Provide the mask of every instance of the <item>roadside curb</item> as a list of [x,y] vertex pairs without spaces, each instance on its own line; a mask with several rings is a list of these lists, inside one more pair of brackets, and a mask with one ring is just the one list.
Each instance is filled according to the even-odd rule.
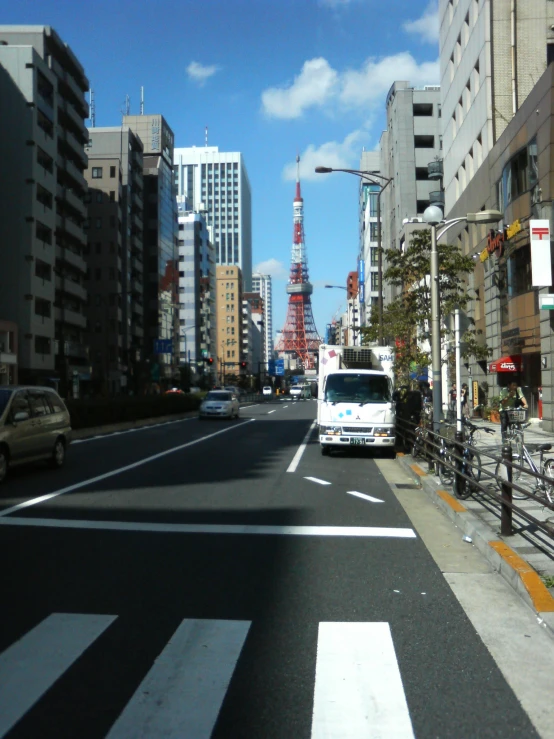
[[513,550],[497,532],[481,521],[456,498],[448,492],[434,486],[429,475],[423,471],[419,465],[413,463],[411,456],[398,455],[397,460],[409,474],[416,475],[418,486],[431,496],[438,507],[442,509],[454,524],[459,528],[463,535],[469,537],[471,541],[492,566],[508,583],[529,607],[536,613],[539,624],[545,627],[549,636],[554,639],[554,598],[542,581],[536,570]]

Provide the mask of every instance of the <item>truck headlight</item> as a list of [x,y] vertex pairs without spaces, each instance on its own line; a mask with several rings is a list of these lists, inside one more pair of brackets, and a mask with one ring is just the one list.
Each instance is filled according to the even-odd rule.
[[389,427],[378,427],[374,428],[374,436],[377,437],[389,437],[394,436],[394,429]]
[[324,426],[320,428],[320,432],[323,434],[332,435],[341,435],[342,431],[342,427],[328,426]]

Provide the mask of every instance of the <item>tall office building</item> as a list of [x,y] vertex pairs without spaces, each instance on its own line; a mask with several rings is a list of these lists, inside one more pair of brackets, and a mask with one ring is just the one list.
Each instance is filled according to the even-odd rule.
[[193,371],[193,380],[206,375],[210,370],[210,365],[204,362],[205,357],[214,359],[213,372],[217,355],[216,333],[215,272],[215,262],[207,225],[203,215],[199,213],[180,210],[178,218],[179,236],[178,234],[179,307],[180,363],[189,365]]
[[144,223],[143,237],[145,262],[144,295],[145,310],[144,321],[145,342],[144,347],[145,358],[151,366],[151,379],[164,385],[179,378],[178,365],[179,348],[178,283],[177,265],[178,253],[177,236],[178,232],[176,195],[173,177],[174,134],[162,115],[123,116],[123,125],[130,127],[143,143]]
[[[438,182],[432,172],[439,166],[442,155],[442,143],[440,135],[441,106],[439,86],[428,85],[420,89],[411,87],[407,81],[395,81],[390,89],[386,101],[387,127],[380,138],[380,171],[384,177],[393,179],[381,197],[382,229],[382,248],[402,248],[404,243],[409,243],[413,231],[427,226],[421,222],[423,213],[429,205],[444,206],[444,195],[440,179],[441,167]],[[394,297],[394,290],[385,281],[384,288],[384,301],[387,302]]]
[[219,152],[218,147],[207,147],[176,148],[174,152],[174,180],[177,186],[177,193],[180,198],[186,199],[187,207],[192,210],[205,211],[207,222],[213,229],[213,241],[217,265],[234,265],[240,267],[243,277],[245,289],[250,290],[252,282],[252,213],[250,184],[242,153],[236,152]]
[[89,163],[85,176],[89,185],[86,258],[88,266],[87,289],[89,293],[89,304],[86,311],[89,323],[89,341],[93,371],[93,381],[98,387],[102,385],[112,393],[131,391],[139,392],[144,335],[143,320],[144,315],[143,294],[144,270],[143,261],[143,145],[138,136],[127,126],[89,129],[89,140],[87,148]]
[[259,273],[255,273],[252,277],[252,292],[257,293],[261,296],[263,303],[263,360],[266,364],[274,355],[273,328],[272,317],[272,283],[270,275],[263,275]]
[[474,175],[550,62],[554,61],[554,4],[549,0],[515,0],[502,2],[489,0],[439,0],[441,89],[442,103],[442,132],[444,156],[445,213],[449,213],[472,179]]
[[83,383],[90,379],[90,361],[85,339],[86,319],[84,310],[87,300],[85,285],[86,263],[82,254],[86,241],[83,225],[87,215],[85,200],[87,185],[83,175],[88,160],[84,148],[89,136],[84,121],[88,116],[88,104],[84,101],[89,82],[78,59],[50,26],[0,26],[0,158],[6,175],[0,179],[0,243],[2,247],[2,262],[0,270],[0,318],[17,324],[19,331],[19,381],[23,383],[47,383],[59,388],[63,394],[78,395]]
[[[377,202],[378,193],[385,183],[377,177],[372,180],[369,175],[360,181],[359,205],[359,242],[360,246],[358,258],[358,292],[360,308],[360,326],[368,323],[371,311],[371,306],[378,304],[378,235]],[[362,151],[359,171],[380,173],[380,154],[376,151]]]
[[243,328],[242,316],[243,282],[241,271],[239,267],[230,265],[218,265],[216,269],[216,308],[217,330],[217,349],[219,358],[218,367],[221,382],[224,384],[225,378],[230,375],[239,376],[241,368],[239,362],[244,361],[242,336]]

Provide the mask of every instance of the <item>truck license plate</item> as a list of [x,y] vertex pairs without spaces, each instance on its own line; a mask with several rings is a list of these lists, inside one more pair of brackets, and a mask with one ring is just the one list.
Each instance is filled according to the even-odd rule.
[[363,438],[350,438],[350,444],[357,445],[364,445],[366,440]]

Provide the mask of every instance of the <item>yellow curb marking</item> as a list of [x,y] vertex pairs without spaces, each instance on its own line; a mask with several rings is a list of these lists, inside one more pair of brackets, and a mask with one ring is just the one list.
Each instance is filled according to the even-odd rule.
[[544,584],[535,570],[509,547],[501,541],[492,541],[488,543],[519,575],[532,600],[535,609],[539,612],[554,612],[554,599]]
[[427,473],[423,471],[423,469],[416,464],[412,464],[411,466],[410,464],[411,469],[420,477],[427,476]]
[[396,454],[397,457],[404,457],[405,455],[404,453],[398,452]]
[[459,501],[447,492],[443,490],[437,490],[437,495],[446,502],[454,511],[459,512],[466,512],[467,510]]

